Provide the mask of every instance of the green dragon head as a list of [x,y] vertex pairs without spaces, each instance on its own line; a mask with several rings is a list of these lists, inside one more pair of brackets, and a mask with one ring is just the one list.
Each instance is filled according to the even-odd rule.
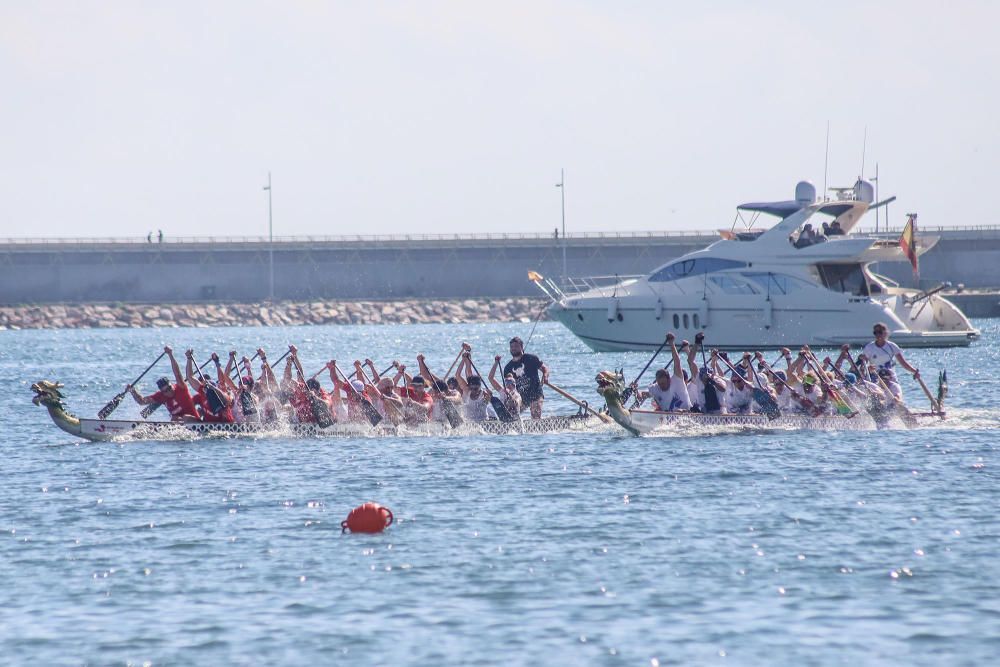
[[596,377],[597,391],[604,398],[607,405],[609,415],[624,428],[634,435],[638,435],[638,431],[632,423],[632,419],[628,411],[623,405],[622,396],[627,386],[622,371],[610,371],[606,370],[598,373]]
[[64,395],[58,390],[64,385],[60,383],[44,380],[31,384],[31,390],[36,394],[31,401],[36,405],[58,409],[64,409],[63,399]]

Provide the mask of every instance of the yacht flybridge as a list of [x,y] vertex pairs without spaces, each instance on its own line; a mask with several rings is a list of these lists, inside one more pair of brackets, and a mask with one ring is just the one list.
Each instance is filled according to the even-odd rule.
[[[804,344],[824,346],[870,342],[872,325],[881,320],[890,326],[892,340],[901,346],[920,347],[966,346],[980,334],[960,310],[935,290],[909,290],[869,270],[870,263],[907,260],[897,241],[850,233],[874,201],[872,184],[860,179],[852,189],[836,190],[837,199],[817,201],[815,188],[808,181],[797,184],[793,201],[750,203],[737,207],[740,213],[775,215],[780,220],[767,230],[721,231],[722,239],[703,249],[672,260],[645,276],[617,279],[607,286],[585,280],[583,290],[567,289],[532,273],[535,283],[553,300],[548,313],[596,351],[636,350],[658,347],[668,329],[685,339],[703,331],[710,346],[727,349],[795,347]],[[826,220],[842,235],[812,236],[815,220]],[[919,236],[916,253],[923,254],[938,241],[938,237]]]

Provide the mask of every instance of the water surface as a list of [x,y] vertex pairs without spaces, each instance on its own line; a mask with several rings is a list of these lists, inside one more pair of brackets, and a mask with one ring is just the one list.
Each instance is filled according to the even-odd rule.
[[[0,332],[0,453],[4,457],[0,503],[0,646],[10,664],[569,664],[988,664],[1000,653],[1000,617],[997,425],[998,322],[983,319],[984,339],[970,349],[906,351],[929,378],[946,365],[951,379],[950,419],[930,429],[878,432],[673,432],[635,439],[614,428],[540,436],[184,440],[85,444],[58,430],[31,400],[30,383],[45,378],[63,381],[72,412],[91,416],[169,343],[177,350],[279,349],[295,341],[309,371],[331,358],[408,362],[421,350],[439,372],[449,365],[462,339],[472,342],[483,372],[511,335],[527,336],[529,325],[431,325]],[[541,324],[529,346],[553,367],[552,380],[593,401],[593,375],[602,368],[641,369],[647,353],[592,353],[557,325]],[[341,535],[339,524],[352,507],[370,499],[393,509],[398,523],[379,536]],[[566,402],[549,399],[552,411],[571,412]],[[137,407],[125,402],[115,416],[135,415]],[[907,384],[908,396],[920,406],[917,387]]]

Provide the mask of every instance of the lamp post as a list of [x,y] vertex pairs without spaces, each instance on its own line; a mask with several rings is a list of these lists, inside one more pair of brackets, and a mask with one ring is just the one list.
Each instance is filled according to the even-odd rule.
[[262,188],[267,191],[268,201],[268,215],[269,237],[269,301],[274,302],[274,269],[273,236],[272,201],[271,174],[269,170],[267,185]]
[[565,199],[564,176],[564,169],[560,169],[560,182],[555,185],[560,189],[561,201],[562,233],[562,282],[565,286],[567,279],[567,245],[565,219]]

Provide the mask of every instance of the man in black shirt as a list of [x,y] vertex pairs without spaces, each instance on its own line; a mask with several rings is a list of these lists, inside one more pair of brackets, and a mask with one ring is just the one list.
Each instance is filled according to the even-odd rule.
[[523,342],[519,337],[515,337],[510,340],[509,348],[512,359],[504,366],[503,375],[511,374],[515,377],[516,387],[522,399],[522,406],[530,406],[530,412],[533,419],[539,419],[542,415],[542,406],[544,398],[541,386],[548,381],[548,369],[545,365],[537,356],[530,354],[525,354]]

